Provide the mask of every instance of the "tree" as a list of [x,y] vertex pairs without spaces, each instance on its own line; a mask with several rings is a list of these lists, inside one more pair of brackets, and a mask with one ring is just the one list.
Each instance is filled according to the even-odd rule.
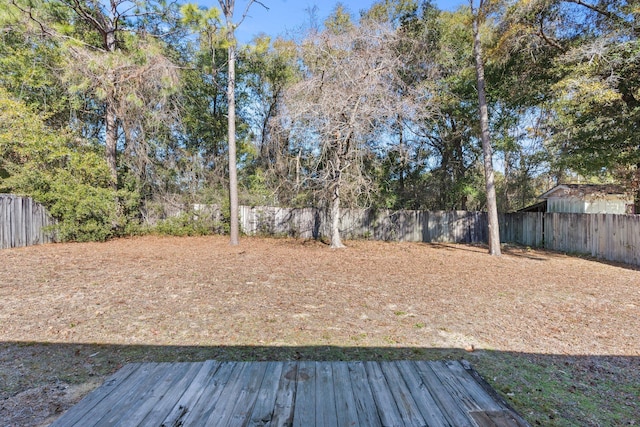
[[440,11],[432,3],[407,0],[377,2],[368,13],[378,20],[393,23],[400,35],[399,49],[403,52],[401,75],[405,85],[422,94],[425,100],[423,112],[412,120],[407,117],[399,118],[395,135],[398,143],[382,154],[384,172],[379,180],[384,196],[384,206],[398,208],[450,210],[480,209],[483,204],[482,173],[478,163],[481,153],[477,140],[478,116],[475,70],[473,66],[472,44],[473,36],[469,24],[469,9],[461,9],[455,12]]
[[257,3],[265,7],[262,3],[256,0],[248,0],[246,8],[239,23],[234,23],[234,18],[235,0],[218,0],[226,22],[226,40],[228,51],[228,84],[227,91],[228,113],[228,142],[229,164],[229,189],[230,211],[230,245],[239,245],[238,191],[237,163],[236,130],[235,92],[236,80],[235,70],[236,62],[236,48],[235,29],[245,18],[252,4]]
[[488,232],[489,254],[496,256],[501,256],[499,227],[498,220],[495,181],[493,166],[493,152],[489,128],[488,105],[486,96],[485,81],[485,73],[480,34],[480,26],[484,19],[487,13],[485,0],[479,0],[479,4],[476,9],[472,0],[470,0],[470,5],[473,18],[473,48],[476,67],[477,85],[481,134],[484,163],[485,178],[487,197],[488,223]]
[[306,173],[305,186],[317,190],[318,199],[329,207],[331,222],[331,248],[343,248],[339,227],[341,205],[347,200],[355,201],[369,191],[370,185],[365,166],[374,145],[383,141],[386,133],[396,121],[399,113],[410,114],[415,108],[410,94],[399,91],[400,54],[395,50],[395,32],[390,28],[365,20],[358,25],[344,19],[344,10],[338,7],[326,31],[310,34],[301,45],[300,58],[303,74],[302,80],[290,87],[285,98],[286,111],[280,122],[287,124],[288,138],[304,153]]
[[[123,141],[138,159],[146,159],[147,140],[143,139],[153,128],[144,125],[145,117],[149,117],[149,112],[156,112],[155,120],[164,115],[165,119],[173,115],[165,113],[172,107],[167,95],[177,86],[177,73],[171,61],[164,55],[163,46],[155,39],[164,35],[163,29],[172,23],[170,15],[175,11],[160,1],[151,2],[116,0],[106,3],[93,1],[53,0],[36,7],[27,2],[12,0],[12,4],[37,23],[40,31],[62,46],[69,59],[63,75],[73,96],[87,91],[92,98],[87,105],[104,116],[101,125],[104,136],[105,157],[110,170],[113,189],[118,189],[118,144]],[[158,20],[162,20],[166,25],[158,25]]]
[[281,133],[278,118],[285,107],[284,96],[287,88],[299,79],[299,73],[296,55],[297,47],[295,41],[278,38],[273,41],[267,36],[259,36],[243,49],[240,54],[240,71],[243,76],[243,94],[249,98],[249,103],[245,103],[244,115],[254,137],[256,153],[251,163],[244,165],[246,185],[247,189],[261,191],[263,195],[256,194],[251,203],[265,203],[267,199],[276,204],[295,205],[295,185],[299,180],[289,178],[296,173],[297,159],[291,157],[289,140]]
[[607,181],[615,180],[625,185],[636,197],[637,210],[640,210],[640,134],[638,126],[640,119],[640,70],[639,63],[640,47],[637,5],[630,1],[593,2],[585,0],[519,1],[508,12],[513,29],[511,37],[516,38],[531,51],[546,49],[549,53],[545,56],[535,55],[537,69],[545,68],[554,72],[547,75],[543,99],[536,106],[548,111],[543,128],[549,147],[557,158],[557,168],[566,176],[568,172]]
[[56,228],[58,238],[63,241],[105,240],[113,235],[112,223],[115,219],[115,192],[110,185],[110,175],[104,158],[94,146],[76,138],[70,133],[50,128],[32,108],[15,99],[0,87],[0,192],[9,192],[28,195],[47,206],[48,210],[58,221]]
[[[469,29],[467,10],[460,10],[453,13],[440,11],[428,3],[424,7],[418,20],[410,21],[406,28],[412,38],[418,40],[423,47],[417,50],[416,58],[410,58],[411,66],[418,71],[411,73],[411,79],[418,78],[419,84],[426,85],[430,93],[435,111],[425,120],[417,125],[417,133],[428,147],[429,163],[434,165],[429,174],[428,180],[431,196],[427,208],[448,210],[455,209],[467,210],[480,207],[478,182],[477,163],[480,154],[474,137],[477,133],[477,99],[475,89],[474,69],[471,65],[473,61],[471,45],[472,33]],[[429,60],[424,56],[431,56],[431,76],[418,74]]]

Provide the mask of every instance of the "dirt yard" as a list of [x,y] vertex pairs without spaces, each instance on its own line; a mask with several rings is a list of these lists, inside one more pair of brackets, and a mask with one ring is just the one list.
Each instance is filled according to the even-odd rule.
[[243,238],[239,247],[230,247],[226,236],[192,238],[141,237],[101,243],[48,245],[0,251],[0,417],[9,426],[45,425],[125,363],[146,360],[259,359],[312,358],[321,359],[358,359],[464,357],[533,424],[578,425],[618,424],[630,425],[640,419],[640,275],[638,269],[516,247],[508,248],[500,259],[488,256],[484,247],[352,241],[345,250],[332,250],[320,242],[283,239]]

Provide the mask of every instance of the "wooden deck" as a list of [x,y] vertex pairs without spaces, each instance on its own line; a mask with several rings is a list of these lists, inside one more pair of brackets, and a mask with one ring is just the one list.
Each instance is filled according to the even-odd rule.
[[441,362],[409,361],[379,362],[227,362],[208,361],[196,363],[152,363],[128,364],[59,418],[52,426],[245,426],[473,426],[523,427],[529,425],[507,406],[470,367],[457,361]]

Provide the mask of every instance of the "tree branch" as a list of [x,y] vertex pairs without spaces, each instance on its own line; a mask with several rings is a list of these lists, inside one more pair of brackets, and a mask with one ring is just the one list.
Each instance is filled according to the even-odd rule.
[[268,12],[269,8],[261,1],[257,0],[252,0],[250,1],[249,1],[242,16],[240,20],[237,24],[237,26],[241,25],[242,23],[248,15],[249,10],[252,4],[256,3],[264,7]]
[[625,19],[621,16],[617,14],[582,0],[564,0],[584,7],[594,12],[612,20],[624,27],[631,29],[635,34],[640,34],[640,27],[629,21]]
[[28,16],[29,20],[34,22],[40,27],[42,34],[52,36],[54,35],[44,23],[37,19],[32,12],[32,8],[29,6],[28,10],[23,8],[14,0],[10,2],[19,10],[24,14]]
[[552,39],[548,37],[544,31],[544,18],[545,17],[541,16],[539,22],[539,28],[538,35],[549,45],[556,48],[557,49],[564,53],[566,53],[567,49],[566,49],[560,44],[555,40]]

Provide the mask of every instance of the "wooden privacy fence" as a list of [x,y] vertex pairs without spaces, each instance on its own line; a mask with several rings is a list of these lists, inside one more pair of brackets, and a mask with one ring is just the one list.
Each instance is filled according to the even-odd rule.
[[[565,252],[587,254],[602,259],[640,265],[640,215],[544,213],[525,212],[499,214],[501,242],[513,243]],[[349,239],[366,239],[396,241],[469,243],[487,242],[487,215],[483,212],[451,211],[399,211],[364,209],[343,209],[340,220],[340,227],[343,237]],[[293,208],[240,206],[240,217],[242,231],[247,234],[285,235],[304,238],[326,237],[330,235],[330,222],[326,210],[311,208]]]
[[545,237],[544,244],[545,248],[564,252],[588,254],[597,258],[640,266],[640,215],[592,214],[557,213],[546,213],[544,217]]
[[[473,243],[487,242],[487,216],[485,212],[458,211],[400,211],[365,209],[343,209],[341,212],[340,227],[343,237],[350,239],[368,239],[390,241]],[[240,206],[241,228],[245,234],[285,235],[304,238],[328,237],[330,233],[330,223],[328,214],[325,210],[313,208],[293,208]],[[542,213],[516,213],[500,215],[501,240],[507,242],[516,242],[530,246],[542,246],[543,237]]]
[[0,194],[0,249],[19,247],[52,242],[55,240],[52,232],[46,230],[45,227],[54,225],[55,221],[46,211],[44,207],[30,198],[6,194]]

